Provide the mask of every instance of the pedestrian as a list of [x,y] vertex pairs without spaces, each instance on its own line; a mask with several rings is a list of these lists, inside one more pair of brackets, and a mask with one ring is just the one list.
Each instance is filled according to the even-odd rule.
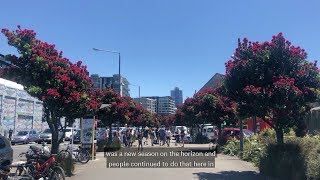
[[154,142],[155,138],[154,129],[151,129],[150,132],[151,147],[152,146],[154,146]]
[[158,126],[155,131],[156,137],[156,143],[160,145],[160,141],[159,143],[160,140],[159,129]]
[[175,134],[175,145],[176,147],[179,142],[180,144],[180,135],[178,131],[176,131]]
[[132,133],[132,129],[129,129],[127,137],[128,145],[128,147],[131,147],[132,145],[133,137]]
[[12,138],[13,130],[10,128],[9,133],[9,139],[11,142]]
[[166,133],[166,138],[167,146],[169,147],[170,146],[170,142],[172,134],[170,130],[168,129],[170,128],[167,128]]
[[185,132],[186,131],[182,130],[181,133],[180,137],[181,136],[182,147],[184,147],[184,144]]
[[145,127],[144,134],[145,135],[143,135],[145,139],[144,144],[147,145],[148,145],[149,135],[149,128],[147,127]]
[[166,136],[166,132],[164,128],[162,128],[164,127],[160,128],[159,132],[160,140],[160,146],[163,146],[165,144]]
[[128,148],[128,130],[124,133],[123,138],[123,142],[126,148],[127,146]]
[[139,131],[138,136],[138,150],[139,150],[141,146],[141,150],[143,150],[143,146],[142,143],[143,139],[143,135],[141,131]]

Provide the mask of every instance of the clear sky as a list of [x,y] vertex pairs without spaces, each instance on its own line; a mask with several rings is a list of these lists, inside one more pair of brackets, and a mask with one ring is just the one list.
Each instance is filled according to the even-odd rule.
[[[141,86],[141,96],[157,95],[161,96],[170,95],[170,91],[176,86],[183,90],[184,97],[191,97],[195,90],[199,90],[215,73],[225,73],[224,64],[234,52],[237,44],[237,38],[246,37],[254,41],[263,41],[270,40],[272,36],[280,32],[295,45],[305,48],[309,55],[310,60],[319,59],[320,31],[320,1],[316,0],[303,1],[293,0],[245,1],[227,0],[223,1],[207,0],[103,0],[63,0],[45,1],[35,0],[31,1],[12,0],[1,2],[0,19],[0,27],[14,29],[18,24],[23,28],[36,30],[39,39],[56,45],[57,49],[64,51],[64,56],[73,61],[82,60],[88,67],[90,74],[97,73],[103,76],[109,76],[118,73],[118,64],[117,55],[93,51],[92,48],[108,49],[121,52],[122,60],[121,73],[133,84]],[[16,53],[14,49],[9,47],[5,38],[1,33],[0,38],[0,54]],[[131,86],[131,97],[138,97],[138,86]]]

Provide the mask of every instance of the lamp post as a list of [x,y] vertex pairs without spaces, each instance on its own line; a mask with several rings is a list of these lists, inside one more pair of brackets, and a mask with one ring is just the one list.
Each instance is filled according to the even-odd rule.
[[118,76],[119,80],[119,88],[121,98],[122,96],[122,85],[121,70],[121,57],[120,52],[108,50],[99,49],[95,48],[93,48],[94,51],[107,52],[111,53],[118,54],[119,66],[119,73],[118,71],[119,78]]

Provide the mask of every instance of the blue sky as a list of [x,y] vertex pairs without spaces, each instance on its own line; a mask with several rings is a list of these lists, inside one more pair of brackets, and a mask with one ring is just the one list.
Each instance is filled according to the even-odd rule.
[[[114,1],[104,0],[95,1],[83,0],[28,1],[13,0],[1,2],[0,19],[0,27],[14,29],[18,24],[23,28],[35,30],[39,39],[56,45],[57,49],[64,51],[64,56],[73,61],[82,60],[88,67],[90,73],[97,73],[103,76],[109,76],[118,72],[118,65],[117,56],[109,53],[95,52],[92,48],[108,49],[122,52],[122,74],[133,84],[141,86],[141,96],[157,95],[161,96],[170,95],[170,90],[176,86],[183,90],[184,97],[191,97],[195,90],[199,90],[215,73],[225,73],[224,64],[234,52],[237,44],[237,38],[246,37],[254,41],[263,41],[270,40],[272,36],[280,32],[295,45],[305,48],[309,55],[310,60],[319,59],[320,37],[320,10],[320,1],[313,0],[307,1],[286,0],[252,1],[233,1],[195,0],[118,0]],[[4,36],[0,35],[0,54],[16,53],[14,48],[8,46]],[[131,86],[131,97],[138,97],[138,86]]]

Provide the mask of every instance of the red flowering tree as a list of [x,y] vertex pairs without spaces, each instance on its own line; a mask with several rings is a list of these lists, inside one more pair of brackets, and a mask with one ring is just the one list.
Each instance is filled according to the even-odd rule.
[[[66,58],[62,56],[62,52],[56,50],[54,45],[38,40],[34,31],[25,29],[23,31],[18,25],[18,29],[14,31],[10,31],[7,29],[2,29],[2,33],[8,38],[8,44],[16,48],[20,56],[10,55],[5,56],[13,65],[1,71],[1,76],[14,81],[23,85],[26,91],[31,95],[43,101],[44,111],[44,118],[47,122],[52,132],[52,153],[57,153],[60,141],[58,138],[59,131],[64,131],[64,129],[68,123],[72,123],[75,118],[81,117],[88,112],[89,109],[96,108],[97,104],[91,96],[90,89],[92,84],[87,74],[86,67],[81,65],[81,61],[74,65]],[[60,120],[62,117],[66,117],[67,123],[63,125]]]
[[175,116],[174,114],[171,114],[167,115],[160,115],[158,116],[159,120],[159,124],[162,125],[166,126],[167,127],[173,126],[175,121]]
[[196,99],[194,98],[187,98],[182,106],[179,107],[175,115],[178,123],[180,120],[180,124],[176,124],[179,125],[194,126],[195,124],[199,124],[199,121],[196,116],[197,112],[195,112],[194,106],[196,102]]
[[225,85],[227,89],[228,97],[238,103],[239,113],[242,117],[248,117],[255,116],[260,117],[268,124],[275,129],[278,143],[283,143],[283,129],[290,127],[295,127],[299,130],[303,125],[303,117],[309,109],[309,103],[317,101],[318,90],[320,86],[319,77],[319,71],[315,63],[307,61],[307,54],[303,48],[292,46],[290,42],[285,39],[281,32],[276,36],[274,36],[270,42],[250,42],[245,38],[241,43],[239,39],[238,47],[231,60],[226,63],[226,75]]
[[[135,104],[131,98],[127,97],[121,97],[118,93],[111,89],[106,89],[108,90],[103,91],[100,98],[99,97],[99,102],[103,105],[105,105],[105,107],[99,109],[96,113],[97,116],[101,123],[111,128],[113,123],[126,124],[131,121],[134,121],[133,122],[142,120],[141,109],[139,108],[137,109]],[[109,142],[111,142],[112,134],[111,130],[110,132],[109,137]]]
[[132,112],[130,118],[129,123],[137,127],[142,126],[142,127],[149,126],[147,127],[155,126],[156,124],[155,117],[154,117],[155,115],[150,112],[149,111],[144,109],[143,107],[136,104],[135,104],[136,106],[131,109],[133,110],[129,110]]
[[233,124],[236,122],[235,113],[236,104],[220,93],[221,89],[212,89],[208,88],[195,94],[193,98],[186,99],[184,105],[177,112],[180,114],[176,114],[176,118],[181,118],[185,125],[190,126],[193,128],[198,124],[212,123],[212,124],[217,126],[220,131],[221,127],[221,124],[225,122],[229,124]]
[[214,124],[212,125],[216,125],[219,130],[219,138],[220,140],[221,125],[224,123],[231,124],[235,124],[236,122],[235,114],[236,104],[227,97],[223,96],[219,93],[218,94],[218,89],[214,89],[208,88],[196,94],[194,98],[195,98],[194,110],[196,113],[196,118],[200,120],[204,123],[208,122]]

